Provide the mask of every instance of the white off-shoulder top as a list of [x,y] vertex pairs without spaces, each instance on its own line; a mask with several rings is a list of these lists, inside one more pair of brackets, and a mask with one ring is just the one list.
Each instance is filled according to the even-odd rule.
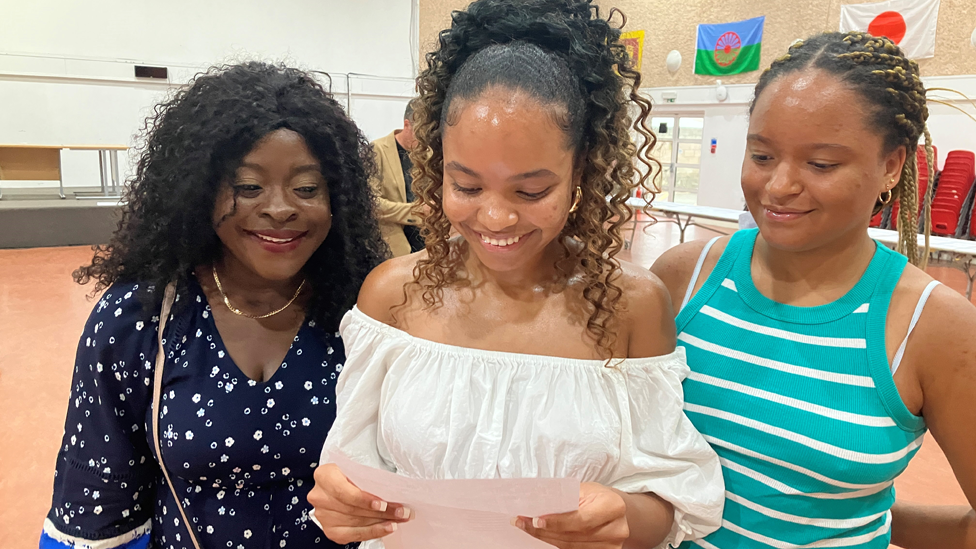
[[[602,360],[585,360],[472,349],[427,341],[375,320],[356,308],[346,314],[340,327],[347,357],[337,383],[337,417],[324,445],[322,463],[328,462],[328,452],[337,451],[360,463],[420,479],[576,478],[583,482],[596,482],[630,493],[652,492],[675,505],[675,522],[666,544],[703,537],[720,527],[724,500],[724,484],[718,457],[684,414],[682,382],[689,372],[683,347],[663,356],[629,359],[609,367]],[[382,541],[364,543],[363,549],[382,549]]]

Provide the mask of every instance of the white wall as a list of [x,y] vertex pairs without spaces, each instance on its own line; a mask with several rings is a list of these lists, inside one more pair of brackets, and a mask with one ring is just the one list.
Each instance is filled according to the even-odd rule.
[[293,59],[302,64],[338,72],[354,72],[407,77],[412,77],[410,29],[412,3],[408,0],[168,0],[164,2],[149,2],[137,0],[31,0],[18,2],[4,2],[0,51],[7,53],[28,53],[104,59],[160,62],[164,64],[205,65],[237,55]]
[[[746,144],[744,137],[748,129],[748,113],[740,107],[732,106],[725,106],[706,109],[704,121],[704,141],[702,151],[698,201],[699,205],[740,209],[745,206],[738,184],[740,171],[745,152]],[[717,140],[715,153],[710,153],[710,143],[713,138]]]
[[[654,113],[668,113],[705,115],[698,203],[702,205],[735,209],[741,209],[744,205],[740,187],[740,173],[745,151],[745,140],[748,128],[748,106],[753,94],[754,85],[728,85],[729,98],[723,102],[716,100],[715,86],[702,86],[659,88],[646,88],[642,90],[654,103]],[[948,151],[962,149],[976,152],[976,122],[950,107],[930,103],[929,129],[939,153],[940,168]],[[955,89],[976,99],[976,75],[943,77],[924,78],[925,85],[930,88],[940,87]],[[932,91],[928,97],[944,99],[976,116],[976,109],[960,97],[944,92]],[[665,100],[663,95],[672,92],[678,94],[673,103]],[[713,138],[717,140],[716,154],[710,154],[710,143]]]
[[[401,123],[403,107],[412,95],[417,53],[416,0],[208,0],[204,2],[172,0],[164,4],[127,0],[35,0],[4,3],[0,36],[0,143],[49,144],[134,144],[133,137],[155,104],[198,72],[213,64],[251,59],[278,60],[303,68],[331,73],[334,92],[370,139],[382,136]],[[69,187],[99,184],[97,153],[68,151],[62,154],[64,183]],[[139,64],[168,67],[170,80],[161,82],[135,80],[133,66]],[[121,154],[123,176],[131,175],[134,158]]]

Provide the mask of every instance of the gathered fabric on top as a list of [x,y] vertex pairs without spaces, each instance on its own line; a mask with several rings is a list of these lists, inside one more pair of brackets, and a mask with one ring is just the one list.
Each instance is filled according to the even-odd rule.
[[[337,418],[324,444],[322,462],[327,462],[330,450],[340,452],[360,463],[419,479],[576,478],[583,482],[596,482],[630,493],[652,492],[675,505],[675,522],[668,543],[705,536],[720,526],[724,495],[721,468],[716,455],[684,414],[682,382],[689,373],[683,348],[659,357],[627,359],[608,367],[605,362],[472,349],[423,340],[373,319],[355,308],[345,316],[339,328],[348,357],[337,384]],[[366,542],[364,549],[382,548],[382,541]]]

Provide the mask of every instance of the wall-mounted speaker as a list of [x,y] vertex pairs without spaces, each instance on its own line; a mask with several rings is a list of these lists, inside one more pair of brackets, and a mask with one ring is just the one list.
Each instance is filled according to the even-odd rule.
[[163,79],[164,80],[168,78],[168,71],[166,67],[161,67],[143,66],[135,65],[135,76],[138,78]]

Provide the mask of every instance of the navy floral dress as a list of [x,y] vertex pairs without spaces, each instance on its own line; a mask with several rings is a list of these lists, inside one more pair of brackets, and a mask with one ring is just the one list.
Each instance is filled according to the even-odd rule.
[[[324,441],[335,417],[335,383],[345,359],[340,337],[308,320],[302,325],[278,371],[266,382],[252,381],[237,368],[224,347],[202,289],[192,277],[189,288],[178,297],[164,335],[167,362],[162,385],[160,431],[162,451],[171,477],[203,549],[336,547],[311,520],[307,494],[314,484],[313,474]],[[40,541],[41,549],[72,547],[193,549],[177,506],[156,460],[151,437],[151,406],[159,311],[147,315],[138,296],[140,284],[114,284],[93,309],[79,343],[63,440],[57,462],[53,501]]]

